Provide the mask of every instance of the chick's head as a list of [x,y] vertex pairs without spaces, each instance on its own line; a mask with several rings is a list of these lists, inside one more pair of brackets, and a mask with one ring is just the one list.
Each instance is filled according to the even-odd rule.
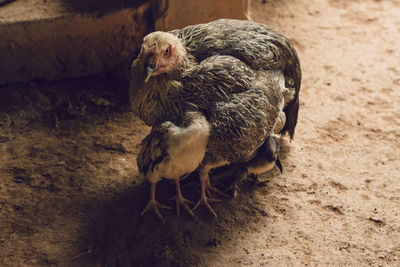
[[144,37],[142,47],[142,52],[145,59],[145,82],[147,83],[151,77],[159,75],[163,73],[167,73],[174,70],[180,61],[180,57],[184,55],[186,52],[181,42],[177,37],[172,34],[165,32],[158,31],[149,34]]

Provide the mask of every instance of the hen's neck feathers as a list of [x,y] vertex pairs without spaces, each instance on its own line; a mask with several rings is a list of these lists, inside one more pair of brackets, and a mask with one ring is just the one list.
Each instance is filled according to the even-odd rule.
[[178,62],[173,70],[150,78],[148,83],[144,83],[145,75],[145,56],[141,54],[132,64],[130,90],[130,101],[133,108],[137,115],[149,125],[153,125],[164,118],[166,112],[171,113],[180,112],[181,108],[177,103],[172,103],[168,97],[168,94],[178,91],[183,86],[180,82],[181,77],[189,70],[197,64],[194,57],[188,54],[182,44],[176,46],[179,52]]

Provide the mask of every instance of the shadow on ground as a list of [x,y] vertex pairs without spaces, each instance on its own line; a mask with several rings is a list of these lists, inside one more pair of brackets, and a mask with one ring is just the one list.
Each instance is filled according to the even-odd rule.
[[[93,253],[75,261],[80,264],[99,263],[108,266],[192,266],[206,264],[207,257],[217,257],[219,249],[223,247],[226,242],[237,238],[238,229],[243,229],[250,223],[256,221],[258,216],[265,214],[264,207],[259,207],[253,203],[251,197],[252,193],[249,186],[235,199],[225,199],[220,203],[212,205],[219,217],[216,221],[203,207],[194,211],[200,219],[194,219],[184,211],[177,217],[173,202],[168,200],[174,193],[174,185],[168,182],[159,183],[157,198],[163,203],[169,203],[173,210],[160,210],[167,222],[163,223],[151,212],[146,213],[142,218],[139,214],[148,200],[149,188],[146,183],[141,183],[133,188],[127,190],[110,200],[96,204],[103,207],[91,220],[86,231],[87,235],[87,247],[93,248]],[[194,201],[199,196],[195,174],[190,182],[182,185],[184,194],[189,199]]]
[[[0,190],[0,220],[3,224],[0,234],[0,244],[5,249],[0,252],[0,257],[7,259],[5,265],[17,263],[32,265],[63,265],[88,266],[98,264],[109,266],[196,266],[219,254],[222,248],[249,224],[268,214],[267,209],[252,200],[255,184],[243,182],[242,193],[235,199],[225,199],[220,203],[211,203],[219,217],[216,221],[205,208],[201,207],[196,210],[199,220],[195,220],[183,210],[177,217],[174,202],[168,199],[175,194],[175,186],[168,181],[159,182],[157,198],[174,208],[161,211],[166,221],[165,225],[150,211],[141,218],[140,213],[149,198],[149,185],[138,178],[136,159],[140,141],[148,133],[148,128],[133,115],[126,100],[126,84],[109,75],[54,83],[44,82],[33,82],[28,84],[4,86],[0,92],[0,148],[3,152],[2,159]],[[183,195],[195,202],[199,195],[198,176],[192,175],[182,182]],[[228,186],[225,180],[215,185],[221,188]],[[271,178],[279,177],[278,171],[273,170]],[[261,183],[264,187],[268,195],[268,183]],[[20,240],[16,244],[14,238]]]

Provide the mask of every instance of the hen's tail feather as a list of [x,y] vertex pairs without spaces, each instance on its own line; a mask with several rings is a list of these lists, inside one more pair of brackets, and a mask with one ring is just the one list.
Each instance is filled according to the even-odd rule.
[[295,90],[293,99],[288,103],[284,110],[286,117],[286,122],[282,130],[281,129],[281,134],[289,133],[291,140],[294,138],[295,129],[297,122],[298,115],[299,109],[299,91],[300,91],[302,75],[300,66],[300,62],[297,54],[294,48],[289,43],[289,47],[291,47],[293,61],[286,68],[284,72],[285,77],[289,77],[293,80],[294,84],[294,90]]
[[299,107],[299,98],[295,97],[292,101],[288,103],[288,104],[284,110],[286,117],[286,122],[282,130],[281,131],[282,134],[285,134],[287,132],[289,133],[291,140],[294,138],[295,129],[297,122]]

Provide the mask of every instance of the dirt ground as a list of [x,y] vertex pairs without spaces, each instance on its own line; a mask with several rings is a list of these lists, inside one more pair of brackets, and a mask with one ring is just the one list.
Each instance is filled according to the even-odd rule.
[[[315,265],[350,266],[400,266],[400,19],[400,2],[396,0],[269,0],[252,2],[252,19],[270,25],[288,36],[298,49],[303,71],[299,120],[294,141],[282,138],[281,159],[284,171],[282,175],[275,169],[261,177],[267,183],[254,186],[244,184],[238,197],[213,205],[219,217],[215,221],[205,209],[196,210],[199,220],[194,220],[186,213],[177,216],[174,210],[161,210],[167,222],[163,225],[153,214],[139,215],[148,197],[148,185],[137,177],[136,156],[139,142],[149,130],[130,111],[126,102],[125,85],[108,76],[48,83],[36,82],[1,87],[0,95],[0,266],[284,266]],[[196,181],[193,177],[183,184],[183,193],[193,200],[199,195]],[[160,185],[159,200],[165,203],[174,192],[172,185],[166,182]]]

